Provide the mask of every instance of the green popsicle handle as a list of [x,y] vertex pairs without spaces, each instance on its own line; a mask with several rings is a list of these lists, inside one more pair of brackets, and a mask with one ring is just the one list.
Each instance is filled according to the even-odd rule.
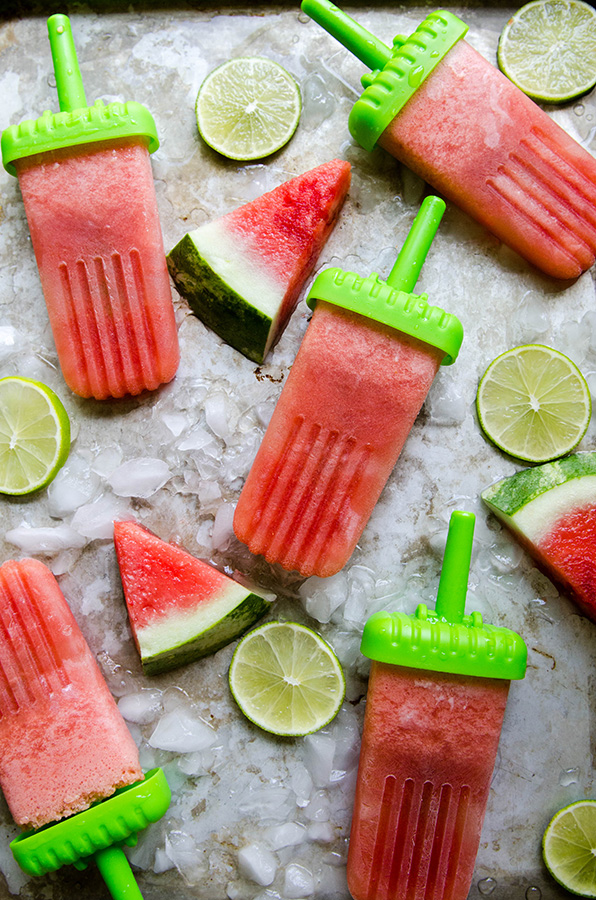
[[362,26],[328,0],[302,0],[301,9],[373,71],[383,68],[391,56],[391,49]]
[[396,261],[387,279],[387,283],[393,288],[408,293],[413,291],[445,209],[445,203],[441,198],[434,196],[428,196],[424,200],[416,216]]
[[475,517],[473,513],[456,510],[451,515],[439,585],[435,610],[437,616],[449,623],[455,624],[463,622],[471,557]]
[[60,109],[64,112],[72,111],[87,106],[82,79],[78,63],[70,22],[66,15],[57,14],[50,17],[47,23]]
[[94,856],[94,860],[113,899],[114,900],[144,900],[131,870],[127,857],[119,847],[112,846],[97,852]]

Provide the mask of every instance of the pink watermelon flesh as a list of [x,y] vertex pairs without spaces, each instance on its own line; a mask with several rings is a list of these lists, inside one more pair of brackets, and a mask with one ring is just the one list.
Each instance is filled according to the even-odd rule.
[[351,556],[418,414],[441,361],[442,351],[350,311],[319,301],[237,504],[234,520],[234,533],[251,551],[302,575],[327,577],[339,571]]
[[130,624],[145,672],[152,674],[182,665],[213,652],[236,638],[266,612],[270,605],[268,601],[181,548],[165,542],[145,528],[132,521],[114,522],[114,539]]
[[131,140],[96,145],[86,153],[70,148],[17,161],[18,176],[59,361],[68,386],[78,395],[102,399],[153,390],[174,377],[179,361],[178,337],[149,156],[145,145]]
[[347,875],[351,895],[358,900],[373,897],[377,900],[435,900],[439,898],[465,900],[469,892],[509,688],[509,681],[424,671],[372,661],[349,849]]
[[335,222],[350,185],[351,169],[349,162],[335,159],[288,181],[278,187],[223,217],[226,224],[240,239],[248,237],[264,264],[271,273],[287,284],[281,317],[288,306],[293,304],[312,268]]
[[585,614],[596,622],[596,505],[584,508],[574,510],[558,520],[553,528],[538,544],[536,549],[540,561],[559,583],[570,592]]
[[178,290],[188,301],[196,315],[225,341],[256,362],[261,362],[281,335],[297,303],[299,295],[317,260],[321,251],[335,224],[350,185],[351,165],[343,160],[333,160],[284,183],[273,190],[184,236],[168,255],[168,265]]
[[[547,274],[563,279],[575,278],[594,264],[596,253],[596,159],[527,97],[465,41],[458,41],[441,62],[440,73],[427,78],[379,138],[379,144],[521,255]],[[478,99],[480,93],[492,99],[481,108]],[[429,110],[440,111],[440,115],[429,115]],[[467,114],[472,107],[475,112],[473,119]]]
[[26,829],[36,828],[86,809],[93,803],[142,778],[137,748],[53,574],[42,562],[30,559],[4,562],[0,571],[0,785],[15,821]]

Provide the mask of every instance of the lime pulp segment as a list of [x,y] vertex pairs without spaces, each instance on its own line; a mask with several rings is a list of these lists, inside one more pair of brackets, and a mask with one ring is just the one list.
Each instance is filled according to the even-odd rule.
[[587,429],[591,414],[590,392],[584,377],[572,361],[554,349],[539,345],[525,345],[506,352],[492,362],[481,379],[477,394],[477,410],[480,424],[487,437],[503,451],[519,459],[535,463],[549,461],[570,452],[581,440]]
[[239,160],[260,159],[278,150],[286,144],[295,132],[301,113],[301,97],[298,85],[292,76],[276,62],[262,57],[240,57],[231,60],[211,72],[200,87],[196,103],[196,114],[199,133],[208,145],[228,158]]
[[560,810],[552,819],[544,833],[542,847],[545,864],[555,879],[567,890],[582,897],[596,898],[596,800],[589,799],[574,803]]
[[596,83],[596,9],[581,0],[535,0],[520,8],[506,25],[501,34],[498,47],[498,63],[503,73],[523,91],[534,99],[554,103],[569,101],[589,91]]
[[46,486],[55,476],[67,458],[70,447],[70,427],[67,414],[57,395],[47,386],[31,380],[14,376],[0,379],[0,493],[15,495],[25,495]]
[[309,628],[295,623],[283,622],[272,622],[251,631],[240,642],[234,654],[229,673],[230,689],[242,712],[257,725],[267,731],[281,735],[296,736],[314,732],[330,722],[340,708],[345,692],[345,681],[339,661],[333,651],[323,639]]

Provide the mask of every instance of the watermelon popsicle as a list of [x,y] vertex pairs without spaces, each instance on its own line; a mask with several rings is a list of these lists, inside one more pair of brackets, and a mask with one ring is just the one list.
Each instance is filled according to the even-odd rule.
[[414,615],[382,612],[372,615],[364,627],[361,652],[372,660],[348,856],[348,885],[354,900],[464,900],[468,898],[511,678],[520,680],[525,674],[527,650],[520,636],[507,629],[483,623],[480,613],[464,614],[474,521],[473,514],[455,510],[451,517],[435,611],[420,603]]
[[374,273],[367,278],[339,269],[327,269],[317,276],[306,300],[315,311],[242,491],[234,516],[234,533],[254,553],[304,575],[330,576],[338,571],[349,559],[394,465],[440,365],[455,361],[464,335],[458,318],[428,304],[428,297],[411,293],[445,208],[444,202],[436,197],[426,197],[386,283]]
[[558,279],[574,279],[594,264],[596,253],[596,160],[541,109],[463,39],[468,27],[449,11],[431,12],[410,37],[397,36],[391,49],[327,0],[303,0],[301,8],[374,71],[362,77],[364,92],[351,111],[349,125],[353,137],[369,151],[378,143],[540,270]]
[[132,884],[130,900],[140,897],[123,853],[111,844],[129,841],[144,826],[164,814],[170,794],[158,769],[144,780],[136,746],[50,569],[35,559],[5,562],[0,568],[0,784],[14,820],[25,829],[40,829],[18,837],[11,845],[16,859],[34,876],[56,869],[66,862],[84,867],[93,854],[115,898],[120,896],[112,882]]
[[47,22],[61,112],[45,111],[40,118],[9,127],[2,134],[2,155],[5,168],[18,178],[60,365],[67,385],[80,396],[102,399],[152,390],[174,378],[179,359],[177,331],[149,156],[159,145],[154,120],[147,109],[136,102],[87,105],[68,17],[54,14]]

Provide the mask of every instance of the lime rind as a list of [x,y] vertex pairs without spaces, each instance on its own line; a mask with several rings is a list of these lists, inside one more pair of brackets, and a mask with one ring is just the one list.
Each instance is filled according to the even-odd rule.
[[534,0],[517,11],[504,27],[499,40],[497,55],[498,64],[503,73],[526,94],[536,100],[548,103],[565,103],[583,95],[592,89],[596,83],[596,11],[582,0]]
[[596,898],[596,800],[587,799],[572,803],[557,812],[550,821],[543,835],[542,844],[543,859],[548,870],[555,880],[568,891],[576,895],[589,898]]
[[301,93],[297,81],[280,64],[263,57],[237,57],[223,64],[211,72],[203,82],[198,92],[195,109],[199,133],[208,146],[230,159],[245,161],[264,158],[279,150],[291,139],[298,125],[302,109]]
[[297,737],[312,733],[329,724],[338,712],[345,695],[345,678],[340,664],[332,648],[317,634],[306,626],[293,622],[276,622],[267,623],[253,630],[243,637],[233,655],[229,671],[229,684],[232,695],[246,718],[265,731],[281,736]]
[[23,496],[34,492],[48,485],[66,461],[70,450],[70,424],[68,415],[60,399],[46,384],[18,376],[10,376],[0,380],[0,493],[15,496]]
[[591,396],[586,380],[575,364],[567,356],[552,348],[537,344],[530,344],[508,350],[495,359],[488,367],[480,381],[476,399],[476,406],[479,423],[486,436],[501,450],[517,459],[535,464],[548,462],[561,457],[570,452],[580,443],[588,427],[591,415]]

